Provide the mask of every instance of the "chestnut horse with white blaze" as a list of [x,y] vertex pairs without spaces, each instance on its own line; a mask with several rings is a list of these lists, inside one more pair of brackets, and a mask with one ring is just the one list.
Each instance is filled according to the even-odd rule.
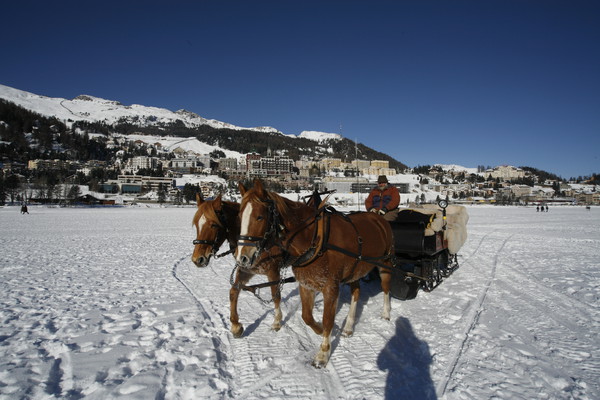
[[[331,338],[341,283],[349,283],[351,290],[351,302],[349,312],[342,333],[346,336],[352,335],[357,302],[360,292],[359,280],[378,265],[380,270],[384,300],[383,318],[390,320],[390,300],[389,291],[391,275],[389,271],[393,249],[391,226],[379,215],[363,212],[344,214],[334,212],[325,214],[323,204],[313,207],[300,202],[291,201],[265,189],[259,180],[255,180],[253,189],[241,188],[243,196],[240,210],[241,228],[239,240],[235,255],[236,261],[240,268],[250,269],[264,250],[275,246],[280,247],[287,256],[286,263],[291,264],[295,276],[300,285],[299,289],[302,305],[302,319],[317,334],[323,336],[323,341],[313,361],[314,367],[325,367],[330,357],[331,349]],[[316,292],[322,292],[324,304],[322,323],[316,322],[313,315]]]
[[[233,252],[237,244],[240,228],[239,214],[240,204],[222,200],[220,194],[213,200],[204,200],[201,195],[197,193],[197,210],[193,219],[193,224],[196,228],[197,233],[194,242],[194,251],[192,255],[192,262],[198,267],[206,267],[212,256],[218,257]],[[232,324],[231,329],[233,336],[237,338],[242,336],[244,330],[243,326],[239,321],[239,315],[237,310],[238,300],[241,288],[256,274],[266,275],[270,281],[280,281],[280,271],[281,253],[276,250],[275,254],[265,254],[258,263],[257,267],[251,271],[238,268],[236,271],[235,280],[230,290],[230,320]],[[282,314],[280,306],[281,296],[278,286],[274,285],[270,287],[275,310],[275,315],[272,329],[277,331],[281,328]],[[230,251],[221,255],[215,255],[226,239],[229,243]]]

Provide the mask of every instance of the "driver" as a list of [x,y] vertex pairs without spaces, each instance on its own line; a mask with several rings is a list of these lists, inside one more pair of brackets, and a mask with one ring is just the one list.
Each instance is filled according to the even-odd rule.
[[390,185],[386,176],[381,174],[378,178],[378,183],[377,187],[373,188],[369,195],[365,201],[365,207],[370,212],[375,212],[383,215],[384,219],[388,221],[392,221],[396,219],[398,212],[398,207],[400,203],[400,195],[398,190],[394,185]]

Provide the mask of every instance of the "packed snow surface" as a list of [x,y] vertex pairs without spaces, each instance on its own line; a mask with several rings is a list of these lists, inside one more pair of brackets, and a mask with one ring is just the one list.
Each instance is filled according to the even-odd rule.
[[[407,302],[393,300],[391,322],[381,319],[382,297],[377,281],[363,283],[354,336],[346,338],[339,334],[349,306],[349,290],[344,287],[339,303],[330,362],[325,369],[314,369],[310,363],[321,341],[302,321],[297,284],[286,284],[283,289],[283,327],[278,333],[269,329],[273,318],[272,306],[245,292],[240,296],[240,315],[246,329],[242,338],[234,339],[229,331],[229,292],[233,258],[229,255],[211,262],[207,268],[197,269],[190,261],[194,231],[190,225],[195,208],[127,208],[81,209],[29,207],[30,215],[20,215],[18,207],[0,207],[0,399],[201,399],[600,399],[600,208],[554,207],[547,213],[536,212],[535,208],[469,206],[469,237],[459,254],[461,267],[438,288]],[[322,302],[317,296],[316,314],[320,317]],[[269,300],[267,289],[260,296]]]

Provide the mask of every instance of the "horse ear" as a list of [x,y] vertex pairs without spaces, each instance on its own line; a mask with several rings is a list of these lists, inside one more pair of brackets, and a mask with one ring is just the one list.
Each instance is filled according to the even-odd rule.
[[202,196],[201,192],[198,192],[196,195],[197,205],[200,206],[204,201],[203,197]]
[[257,195],[259,198],[263,198],[265,194],[264,191],[265,193],[264,187],[261,180],[257,179],[255,179],[254,182],[254,190],[255,190]]
[[323,201],[319,204],[318,209],[320,209],[326,206],[329,198],[331,195],[330,193]]
[[244,186],[241,181],[239,182],[238,183],[238,187],[240,192],[243,197],[244,195],[245,194],[247,190]]

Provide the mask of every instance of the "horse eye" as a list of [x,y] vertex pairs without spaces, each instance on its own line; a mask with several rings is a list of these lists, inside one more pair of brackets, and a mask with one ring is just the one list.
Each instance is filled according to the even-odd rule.
[[219,225],[215,224],[212,224],[211,227],[215,229],[219,228]]
[[263,220],[265,218],[262,216],[258,216],[257,219],[259,221]]

